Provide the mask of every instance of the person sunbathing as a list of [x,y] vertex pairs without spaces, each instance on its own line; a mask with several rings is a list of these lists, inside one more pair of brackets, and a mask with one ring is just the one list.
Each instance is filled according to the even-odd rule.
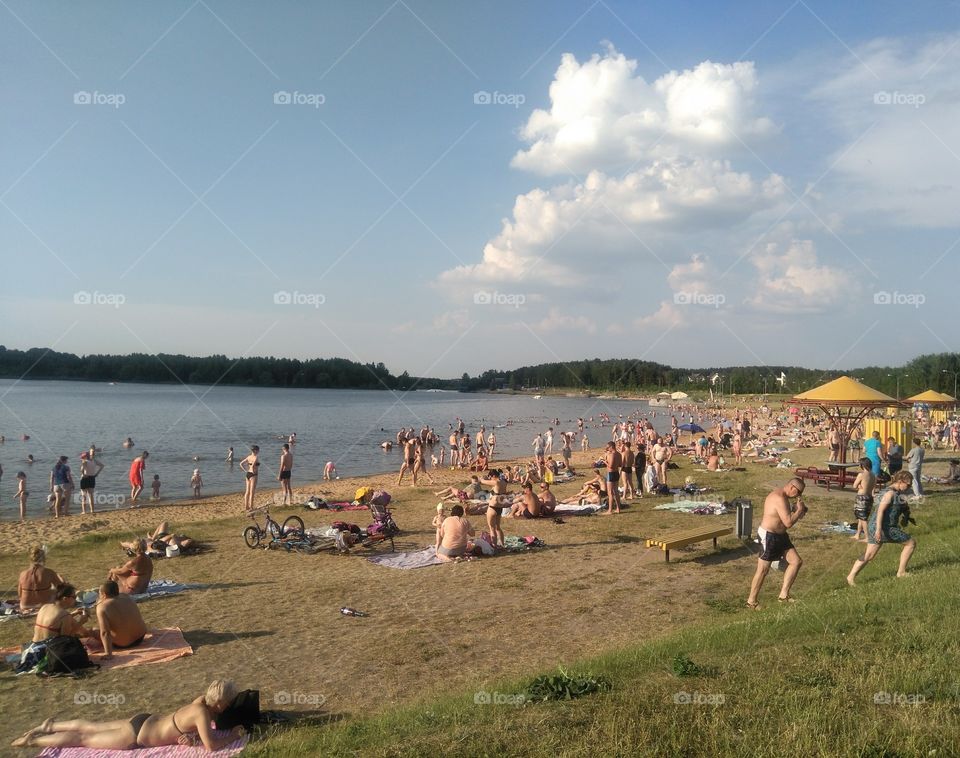
[[146,635],[147,629],[135,600],[128,595],[121,595],[116,581],[107,581],[101,585],[99,598],[96,611],[101,642],[103,646],[105,659],[111,659],[114,649],[125,649],[134,647],[140,644]]
[[57,590],[53,601],[41,607],[35,620],[33,642],[39,642],[59,636],[92,637],[96,635],[96,631],[87,629],[84,625],[89,618],[89,613],[84,609],[76,609],[76,590],[71,584],[63,584]]
[[217,751],[244,735],[244,727],[237,726],[224,737],[217,739],[212,732],[211,722],[228,708],[237,695],[236,686],[230,681],[216,680],[210,684],[204,695],[166,715],[138,714],[128,720],[97,722],[82,720],[57,721],[48,719],[10,744],[14,747],[81,747],[99,750],[132,750],[162,746],[202,744],[207,751]]
[[18,585],[18,594],[21,612],[35,609],[54,600],[58,587],[65,585],[65,580],[55,571],[44,565],[46,556],[45,550],[39,546],[34,546],[31,551],[31,566],[19,574]]
[[436,555],[442,562],[448,562],[466,555],[469,537],[475,534],[471,524],[464,516],[464,508],[459,505],[454,505],[451,510],[451,515],[444,519],[436,534]]
[[515,501],[511,509],[511,516],[515,518],[540,518],[542,505],[537,495],[533,493],[532,483],[528,482],[524,482],[522,489],[522,496],[520,500]]
[[453,487],[447,487],[440,491],[434,493],[434,495],[448,502],[462,502],[476,497],[481,492],[481,486],[478,476],[474,475],[463,490]]
[[598,472],[593,479],[585,483],[578,493],[561,501],[564,504],[582,504],[586,503],[593,504],[599,504],[601,499],[601,491],[605,485],[605,481]]
[[552,516],[557,505],[557,501],[555,496],[550,489],[549,483],[544,482],[540,484],[540,492],[538,498],[541,504],[541,516]]
[[[145,539],[148,553],[165,554],[167,546],[175,546],[183,550],[189,549],[195,544],[194,540],[185,535],[171,533],[168,522],[162,521],[152,534],[147,535]],[[137,541],[120,542],[120,546],[129,553],[135,554]]]
[[107,581],[116,581],[121,592],[125,594],[139,594],[146,591],[153,572],[153,561],[146,553],[146,544],[144,540],[137,540],[134,546],[134,557],[121,567],[110,569],[107,576]]

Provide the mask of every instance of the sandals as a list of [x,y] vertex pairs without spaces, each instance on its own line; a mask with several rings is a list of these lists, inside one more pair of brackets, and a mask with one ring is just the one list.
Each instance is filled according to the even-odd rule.
[[748,609],[756,611],[760,609],[760,607],[759,602],[749,603],[751,602],[747,601],[746,606]]
[[797,602],[796,598],[792,597],[793,596],[789,596],[785,598],[782,597],[778,597],[778,602],[784,604],[791,604]]

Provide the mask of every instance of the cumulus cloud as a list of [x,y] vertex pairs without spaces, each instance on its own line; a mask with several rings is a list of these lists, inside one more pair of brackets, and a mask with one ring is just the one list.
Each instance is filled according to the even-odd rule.
[[531,326],[534,331],[548,333],[577,331],[595,335],[597,329],[596,323],[591,319],[583,315],[577,315],[563,311],[559,308],[552,307],[544,318]]
[[813,242],[809,240],[795,240],[782,252],[779,243],[770,243],[750,258],[757,272],[752,294],[745,300],[747,306],[756,310],[774,313],[795,314],[810,314],[827,312],[838,308],[857,291],[856,278],[848,271],[820,263]]
[[777,130],[771,119],[755,114],[754,94],[758,83],[753,62],[723,64],[705,61],[694,68],[680,72],[672,71],[649,83],[636,73],[637,63],[609,46],[603,55],[596,54],[582,64],[571,54],[564,54],[549,91],[551,109],[535,109],[519,134],[530,146],[514,155],[512,166],[546,175],[577,173],[597,169],[609,170],[650,158],[676,154],[678,149],[720,147]]
[[515,282],[519,280],[550,286],[567,287],[582,284],[584,255],[602,266],[649,260],[654,266],[667,265],[658,249],[661,240],[679,233],[733,225],[779,202],[785,195],[784,179],[774,173],[758,181],[749,174],[735,171],[726,160],[688,159],[659,160],[620,179],[593,170],[583,182],[570,182],[547,189],[536,189],[517,197],[512,218],[504,220],[500,234],[485,245],[481,262],[452,269],[440,275],[440,284]]

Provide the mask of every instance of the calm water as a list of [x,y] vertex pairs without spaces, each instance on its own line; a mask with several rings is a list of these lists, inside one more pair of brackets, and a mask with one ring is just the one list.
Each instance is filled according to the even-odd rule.
[[[274,486],[282,436],[297,431],[293,484],[320,480],[325,461],[334,461],[341,476],[398,470],[400,462],[399,448],[384,453],[378,445],[385,439],[394,440],[399,427],[434,427],[445,446],[450,424],[459,416],[473,434],[483,421],[488,429],[512,421],[512,425],[497,429],[497,458],[531,455],[531,439],[560,418],[559,430],[575,431],[577,417],[625,416],[640,409],[640,402],[558,397],[505,396],[448,392],[410,392],[214,387],[0,380],[0,433],[7,439],[1,446],[0,517],[8,519],[15,515],[16,472],[22,469],[28,476],[28,516],[46,516],[50,471],[58,455],[68,455],[75,481],[79,483],[79,454],[92,443],[104,449],[97,457],[106,466],[97,481],[98,508],[109,509],[130,493],[126,475],[131,461],[142,449],[149,450],[147,495],[154,474],[160,474],[162,499],[190,497],[189,481],[194,467],[200,467],[206,494],[243,491],[243,475],[238,466],[224,463],[228,446],[234,446],[238,462],[253,443],[261,447],[261,486]],[[587,425],[592,447],[608,440],[610,432]],[[669,409],[657,409],[656,429],[669,429]],[[120,443],[129,436],[136,446],[125,450]],[[29,453],[36,459],[32,466],[24,462]]]

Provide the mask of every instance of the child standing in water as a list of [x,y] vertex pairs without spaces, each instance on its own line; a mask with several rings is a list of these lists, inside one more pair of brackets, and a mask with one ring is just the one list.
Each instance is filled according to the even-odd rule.
[[16,498],[19,504],[20,515],[21,521],[25,521],[26,513],[26,502],[29,494],[26,489],[26,475],[23,471],[19,471],[16,476],[18,482],[18,486],[16,494]]
[[203,484],[203,483],[199,468],[193,470],[191,481],[191,486],[193,490],[194,497],[199,498]]
[[155,474],[153,478],[152,485],[152,500],[160,500],[160,488],[161,484],[159,474]]

